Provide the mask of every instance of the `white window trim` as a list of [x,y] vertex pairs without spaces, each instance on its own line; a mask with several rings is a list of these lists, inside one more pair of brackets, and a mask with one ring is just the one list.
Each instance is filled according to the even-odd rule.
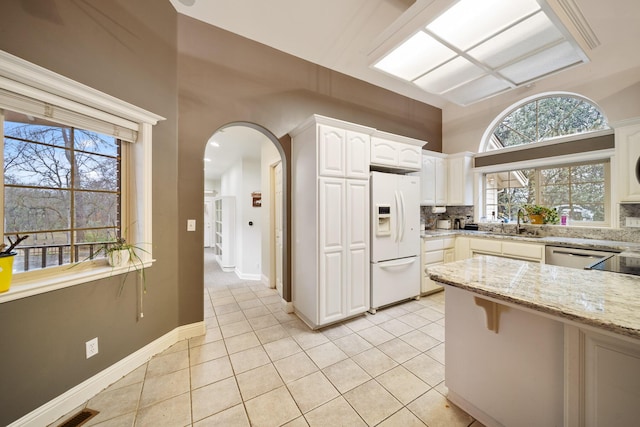
[[[152,127],[164,118],[19,58],[0,50],[0,88],[19,95],[32,97],[90,117],[120,125],[124,124],[128,127],[137,127],[138,137],[136,142],[130,144],[129,177],[127,212],[130,223],[122,226],[128,228],[128,240],[147,251],[139,254],[145,268],[151,266],[154,260],[152,253]],[[95,261],[73,267],[67,266],[14,274],[10,289],[0,295],[0,303],[6,302],[113,276],[136,270],[133,265],[127,267],[113,268],[106,265],[106,261]]]

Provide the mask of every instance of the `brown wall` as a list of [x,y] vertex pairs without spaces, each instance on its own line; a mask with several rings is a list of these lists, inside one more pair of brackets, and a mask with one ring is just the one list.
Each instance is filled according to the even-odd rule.
[[[144,319],[137,321],[135,283],[131,274],[122,295],[118,296],[120,277],[80,285],[7,303],[0,304],[0,410],[0,425],[7,425],[137,350],[178,326],[176,241],[177,237],[177,92],[176,13],[168,1],[145,0],[98,1],[35,0],[3,2],[0,23],[0,49],[73,79],[167,118],[155,127],[153,133],[153,253],[157,261],[148,271]],[[99,355],[85,359],[85,341],[99,337]]]
[[[253,122],[267,129],[280,139],[313,113],[373,127],[377,129],[428,141],[430,150],[441,151],[441,110],[316,65],[185,16],[178,17],[179,72],[179,130],[180,152],[179,168],[180,224],[186,224],[187,219],[195,218],[202,224],[203,170],[192,166],[202,162],[206,141],[220,127],[231,122]],[[181,235],[180,247],[189,249],[180,253],[181,262],[201,260],[202,249],[195,244],[202,241],[202,232],[189,236]],[[181,288],[181,322],[188,323],[196,320],[196,315],[185,310],[195,289]],[[180,283],[202,282],[201,269],[180,270]],[[289,285],[285,283],[284,297],[289,300]]]

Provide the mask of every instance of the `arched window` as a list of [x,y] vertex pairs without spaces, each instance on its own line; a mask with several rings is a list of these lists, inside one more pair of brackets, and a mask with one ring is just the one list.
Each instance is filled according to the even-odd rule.
[[607,225],[609,221],[609,165],[610,151],[614,148],[613,134],[603,113],[595,104],[579,96],[570,94],[556,94],[525,101],[506,111],[494,121],[482,146],[482,152],[476,158],[476,168],[482,172],[483,197],[479,215],[489,221],[515,222],[520,208],[529,208],[533,205],[538,205],[548,212],[545,222],[552,224],[564,222],[574,225]]

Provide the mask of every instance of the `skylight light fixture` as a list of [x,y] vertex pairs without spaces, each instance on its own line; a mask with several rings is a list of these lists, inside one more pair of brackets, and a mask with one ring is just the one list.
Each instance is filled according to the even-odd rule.
[[444,11],[373,63],[374,68],[414,84],[428,92],[439,95],[452,102],[462,105],[467,105],[517,87],[526,85],[551,74],[588,61],[588,57],[544,1],[528,0],[460,0]]

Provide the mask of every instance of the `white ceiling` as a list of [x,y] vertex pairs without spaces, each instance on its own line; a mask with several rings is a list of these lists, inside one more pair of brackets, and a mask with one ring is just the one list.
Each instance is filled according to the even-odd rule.
[[[449,104],[445,99],[425,92],[417,87],[371,68],[372,57],[407,38],[420,26],[443,11],[457,0],[264,0],[170,0],[178,12],[306,60],[445,110]],[[640,66],[640,56],[637,44],[640,40],[640,0],[537,0],[557,8],[572,6],[579,13],[572,18],[582,21],[583,26],[595,36],[598,46],[588,47],[581,36],[577,40],[584,48],[590,62],[556,74],[535,83],[540,89],[550,82],[549,90],[566,90],[568,86],[576,85]],[[239,144],[233,148],[224,149],[230,158],[245,145]],[[576,36],[576,27],[571,24],[570,29]],[[254,149],[248,148],[248,155],[255,154]]]
[[[224,172],[242,159],[248,159],[259,160],[261,157],[262,145],[265,141],[271,143],[263,134],[252,128],[245,126],[228,126],[214,134],[207,145],[205,152],[205,159],[210,159],[204,161],[205,176],[205,180],[218,180]],[[219,147],[214,147],[211,143],[212,140],[218,143]]]

